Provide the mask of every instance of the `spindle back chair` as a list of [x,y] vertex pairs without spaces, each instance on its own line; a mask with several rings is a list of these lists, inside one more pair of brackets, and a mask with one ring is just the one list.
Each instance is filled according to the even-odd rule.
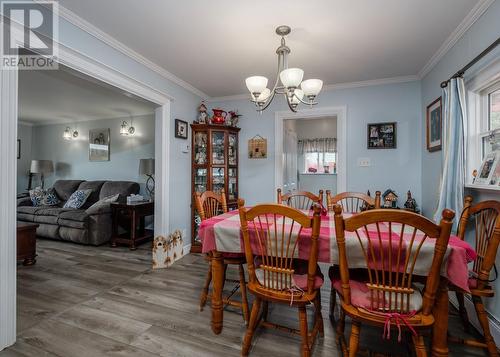
[[[342,312],[352,317],[353,323],[350,341],[349,356],[355,356],[358,347],[361,322],[383,326],[388,319],[402,319],[415,330],[414,340],[417,356],[425,355],[425,348],[419,330],[423,328],[430,328],[434,322],[432,311],[440,278],[440,271],[450,235],[454,211],[444,210],[439,225],[424,217],[411,212],[379,209],[363,212],[346,219],[342,215],[342,206],[334,205],[336,236],[339,251],[340,291]],[[365,285],[369,292],[366,304],[362,306],[352,303],[353,292],[350,281],[348,256],[352,257],[355,249],[360,251],[366,265],[367,281],[359,282]],[[415,267],[421,255],[423,243],[429,239],[433,239],[435,243],[430,267],[428,271],[423,296],[414,286]],[[346,246],[346,232],[349,240],[349,255]],[[354,295],[360,292],[354,290]],[[418,271],[419,275],[425,275]]]
[[[494,269],[500,241],[500,202],[492,200],[480,202],[474,205],[472,204],[473,200],[470,195],[465,198],[464,208],[461,215],[458,230],[459,237],[463,240],[467,237],[470,231],[474,238],[475,250],[477,255],[475,259],[470,273],[469,286],[470,291],[478,319],[483,330],[484,341],[465,339],[467,340],[450,338],[451,342],[461,342],[473,346],[486,348],[490,356],[499,356],[495,342],[491,334],[487,314],[482,299],[484,297],[494,297],[494,290],[492,286],[493,281],[490,276],[493,268]],[[450,286],[450,290],[455,290],[459,304],[459,311],[466,330],[470,327],[464,300],[464,292],[453,286]]]
[[340,193],[334,196],[331,196],[331,191],[327,189],[326,193],[326,197],[327,207],[329,211],[333,211],[334,204],[338,204],[343,208],[343,212],[356,213],[366,210],[371,209],[377,209],[381,208],[381,192],[376,190],[376,196],[373,198],[367,194],[362,193],[358,192],[346,192]]
[[283,204],[296,209],[303,210],[307,210],[311,209],[314,204],[319,204],[322,208],[323,204],[323,190],[319,190],[319,195],[316,195],[310,192],[306,191],[300,191],[288,193],[283,195],[281,189],[277,189],[277,200],[278,204]]
[[[206,191],[202,193],[195,193],[194,197],[196,209],[202,221],[216,216],[228,212],[228,208],[224,188],[218,193],[211,191]],[[246,262],[244,255],[240,256],[231,256],[224,257],[224,270],[229,265],[237,265],[239,273],[239,280],[231,280],[231,282],[239,284],[239,288],[241,292],[242,302],[236,301],[231,299],[232,295],[236,292],[237,288],[234,289],[231,295],[223,299],[225,304],[235,306],[241,308],[243,317],[246,323],[248,323],[249,315],[249,308],[247,298],[245,273],[243,266]],[[202,311],[207,301],[212,296],[209,292],[210,285],[212,281],[212,261],[213,257],[212,253],[208,253],[206,257],[209,263],[206,279],[201,292],[200,299],[200,311]]]
[[[321,209],[319,205],[314,205],[312,217],[294,208],[278,204],[264,204],[255,206],[249,209],[244,208],[244,200],[239,200],[240,218],[249,277],[248,288],[255,297],[249,323],[242,347],[242,355],[247,356],[254,332],[259,323],[265,327],[271,327],[296,333],[302,335],[302,356],[309,356],[311,348],[318,333],[323,334],[323,324],[319,291],[323,282],[321,273],[317,264],[318,254],[318,242],[320,227],[320,215]],[[298,307],[299,311],[300,331],[281,326],[267,321],[267,302],[281,303]],[[308,332],[306,312],[306,307],[309,303],[313,303],[315,308],[315,322],[311,333]],[[306,240],[310,242],[304,242],[309,248],[308,261],[299,260],[298,255],[301,243]],[[258,317],[262,302],[264,302],[264,321],[260,321]]]

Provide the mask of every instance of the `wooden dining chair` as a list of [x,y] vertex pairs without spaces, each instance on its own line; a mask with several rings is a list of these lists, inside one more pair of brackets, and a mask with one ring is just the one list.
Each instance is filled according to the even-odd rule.
[[[337,333],[343,337],[346,314],[352,318],[352,325],[348,352],[345,343],[340,343],[344,354],[352,357],[356,356],[359,344],[359,336],[362,323],[383,327],[384,337],[389,338],[391,326],[412,332],[416,356],[427,356],[422,334],[422,330],[431,328],[434,323],[434,317],[432,311],[440,279],[440,272],[450,235],[454,211],[444,209],[439,226],[425,217],[410,212],[395,210],[372,210],[360,213],[344,220],[342,206],[334,205],[336,237],[339,254],[339,277],[334,277],[332,284],[341,298],[341,316],[337,326]],[[351,277],[349,268],[363,268],[366,272],[364,280],[355,280],[355,276]],[[425,286],[423,294],[413,285],[417,274],[425,278]],[[423,243],[430,239],[435,242],[431,255],[426,249],[422,249]],[[425,272],[419,270],[423,265],[428,267]],[[427,254],[419,254],[424,250]]]
[[[195,193],[195,203],[196,209],[202,221],[209,219],[222,213],[227,213],[228,209],[224,190],[222,189],[219,194],[211,191],[206,191],[202,193]],[[222,300],[224,304],[239,307],[241,308],[244,320],[248,324],[249,312],[245,275],[243,265],[246,263],[245,254],[223,254],[224,267],[225,271],[229,265],[237,265],[239,272],[239,280],[235,281],[231,281],[239,284],[239,288],[241,292],[242,302],[231,300],[232,294]],[[208,253],[207,258],[209,265],[205,282],[200,297],[200,311],[202,311],[207,301],[211,296],[209,290],[212,279],[212,254]],[[233,293],[237,291],[234,289]]]
[[316,203],[323,207],[323,190],[319,190],[319,195],[316,195],[310,192],[304,191],[300,191],[288,193],[283,195],[281,189],[277,188],[277,200],[278,204],[283,204],[288,206],[294,208],[301,210],[309,210]]
[[370,209],[377,209],[381,208],[381,191],[376,191],[375,199],[367,194],[356,192],[346,192],[340,193],[334,196],[331,195],[331,191],[327,189],[326,193],[326,197],[327,207],[329,211],[333,211],[334,205],[339,204],[342,208],[344,212],[354,213],[358,213]]
[[[458,235],[463,241],[470,232],[474,238],[475,249],[477,256],[473,263],[469,285],[470,294],[474,305],[478,320],[483,331],[483,341],[468,339],[461,339],[449,336],[450,342],[459,342],[470,346],[486,348],[490,356],[499,356],[496,344],[491,334],[486,310],[484,309],[483,297],[493,297],[495,290],[492,285],[493,281],[489,279],[491,271],[495,265],[500,239],[500,202],[492,200],[478,203],[474,205],[472,204],[473,200],[470,195],[465,198],[464,208],[459,222]],[[466,330],[469,328],[469,321],[465,307],[464,291],[450,284],[450,290],[455,290],[459,304],[459,312]]]
[[[310,356],[312,347],[318,334],[323,335],[323,321],[321,313],[321,304],[320,289],[324,281],[319,267],[317,263],[318,255],[318,240],[320,228],[320,215],[321,209],[318,205],[314,206],[313,217],[309,216],[294,208],[276,204],[262,204],[249,209],[244,208],[244,200],[239,200],[241,226],[249,275],[248,290],[255,296],[249,322],[242,346],[242,356],[248,355],[254,333],[258,325],[290,332],[300,335],[302,356],[306,357]],[[267,307],[269,302],[282,304],[298,308],[300,329],[298,330],[272,323],[267,320]],[[307,319],[306,306],[312,303],[315,309],[313,330],[309,333]],[[308,260],[297,259],[299,251],[303,246],[309,247]],[[262,307],[263,313],[259,316]]]

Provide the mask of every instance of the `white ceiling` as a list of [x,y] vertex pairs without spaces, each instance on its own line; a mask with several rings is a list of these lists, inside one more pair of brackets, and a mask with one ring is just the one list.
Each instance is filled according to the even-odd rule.
[[60,0],[60,4],[153,62],[212,97],[224,96],[245,93],[244,79],[249,75],[259,74],[275,78],[276,62],[275,50],[279,44],[279,38],[274,32],[276,25],[287,24],[293,28],[287,42],[292,51],[289,64],[305,69],[305,78],[322,78],[327,85],[402,76],[415,75],[420,71],[480,0],[323,0],[307,1],[285,0],[254,0],[250,1],[214,0],[167,1],[163,0],[138,1],[134,0]]
[[125,117],[153,113],[155,105],[110,86],[61,66],[59,70],[19,71],[19,119],[25,122],[36,124],[55,123],[62,123],[110,118]]

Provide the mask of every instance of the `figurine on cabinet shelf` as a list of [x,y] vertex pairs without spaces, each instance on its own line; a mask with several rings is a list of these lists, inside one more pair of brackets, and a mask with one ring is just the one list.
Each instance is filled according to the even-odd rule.
[[197,121],[196,123],[201,124],[206,124],[208,121],[207,107],[206,107],[204,102],[202,100],[202,102],[198,108],[198,112],[199,112],[198,116]]
[[399,208],[397,207],[397,203],[398,195],[391,189],[387,189],[383,194],[382,196],[384,201],[383,207],[386,208]]
[[408,190],[407,195],[407,199],[404,205],[404,208],[409,211],[411,211],[417,213],[419,212],[418,207],[417,209],[418,206],[415,199],[413,198],[410,190]]
[[242,115],[237,113],[239,112],[236,110],[232,110],[234,111],[229,111],[229,117],[227,121],[226,125],[230,126],[237,127],[237,126],[239,119]]

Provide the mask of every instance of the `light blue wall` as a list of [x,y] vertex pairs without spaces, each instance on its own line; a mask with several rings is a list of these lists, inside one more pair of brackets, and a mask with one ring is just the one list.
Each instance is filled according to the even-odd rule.
[[[420,82],[414,82],[328,91],[323,92],[318,99],[320,107],[347,106],[347,189],[361,192],[381,190],[391,187],[404,197],[407,190],[411,190],[419,202],[421,198],[421,177],[420,164],[422,139],[421,141]],[[240,120],[241,131],[240,136],[241,143],[239,155],[240,161],[240,195],[250,204],[275,200],[274,184],[275,146],[274,135],[275,111],[288,110],[283,98],[277,97],[272,105],[261,115],[256,112],[253,105],[247,100],[230,101],[210,103],[210,107],[221,107],[227,110],[238,109],[243,116]],[[367,150],[367,124],[375,122],[389,122],[395,120],[398,124],[397,150]],[[247,141],[257,133],[268,139],[268,158],[263,160],[248,160]],[[370,157],[372,167],[364,168],[356,166],[358,157]]]
[[[46,125],[33,127],[33,142],[32,159],[51,159],[54,164],[55,172],[46,178],[44,187],[50,187],[57,179],[108,180],[120,180],[137,182],[141,184],[141,193],[144,194],[145,177],[138,175],[139,162],[140,158],[154,158],[155,150],[154,130],[155,126],[154,114],[132,118],[136,133],[132,136],[123,136],[119,135],[120,126],[125,118],[120,118],[101,120],[95,120],[77,123],[76,127],[79,133],[78,138],[70,140],[63,139],[62,135],[67,125]],[[110,161],[97,162],[89,161],[89,155],[88,140],[89,130],[110,128]],[[127,116],[126,120],[130,122],[131,118]],[[74,123],[71,127],[75,127]],[[37,179],[34,183],[38,183]]]
[[[181,153],[182,147],[186,144],[185,140],[174,138],[174,117],[190,122],[196,118],[196,110],[201,98],[173,82],[165,78],[96,38],[73,25],[60,17],[59,25],[60,29],[59,42],[129,76],[141,82],[166,93],[174,98],[171,104],[171,133],[172,133],[169,159],[172,163],[169,189],[170,193],[169,215],[171,228],[187,229],[188,236],[190,236],[190,197],[191,193],[190,174],[191,167],[190,160],[190,155]],[[184,241],[189,245],[189,238]],[[169,40],[167,35],[164,40]]]
[[[421,81],[422,113],[422,135],[425,139],[426,132],[425,121],[425,114],[426,106],[441,95],[440,82],[447,79],[455,73],[486,48],[500,36],[500,1],[495,1],[485,13],[474,24],[440,61]],[[430,153],[425,149],[425,142],[422,146],[422,185],[423,213],[431,217],[437,205],[439,184],[441,171],[441,151]],[[500,200],[500,194],[496,192],[479,191],[467,189],[465,194],[473,194],[475,202],[489,199]],[[498,303],[498,297],[491,299],[486,299],[487,310],[498,320],[500,320],[500,307]],[[478,69],[485,63],[500,56],[500,49],[497,49],[483,60],[466,73],[466,77]],[[493,284],[496,288],[496,296],[500,295],[500,284]],[[500,264],[500,258],[497,257],[497,265]]]
[[31,161],[32,141],[32,126],[19,123],[18,128],[18,137],[21,141],[21,157],[17,161],[17,193],[26,192],[28,185],[28,172],[30,168]]
[[[426,136],[425,118],[426,106],[443,94],[439,84],[454,74],[497,39],[500,35],[500,1],[495,1],[490,7],[471,27],[463,36],[446,54],[440,61],[421,81],[422,113],[422,138]],[[422,154],[422,183],[423,213],[428,216],[432,216],[437,205],[441,168],[441,151],[430,153],[427,151],[424,143],[421,147]],[[494,57],[500,55],[500,48],[497,51],[486,58],[483,63]],[[475,68],[481,67],[481,63],[478,63]],[[499,195],[494,195],[497,200]]]

